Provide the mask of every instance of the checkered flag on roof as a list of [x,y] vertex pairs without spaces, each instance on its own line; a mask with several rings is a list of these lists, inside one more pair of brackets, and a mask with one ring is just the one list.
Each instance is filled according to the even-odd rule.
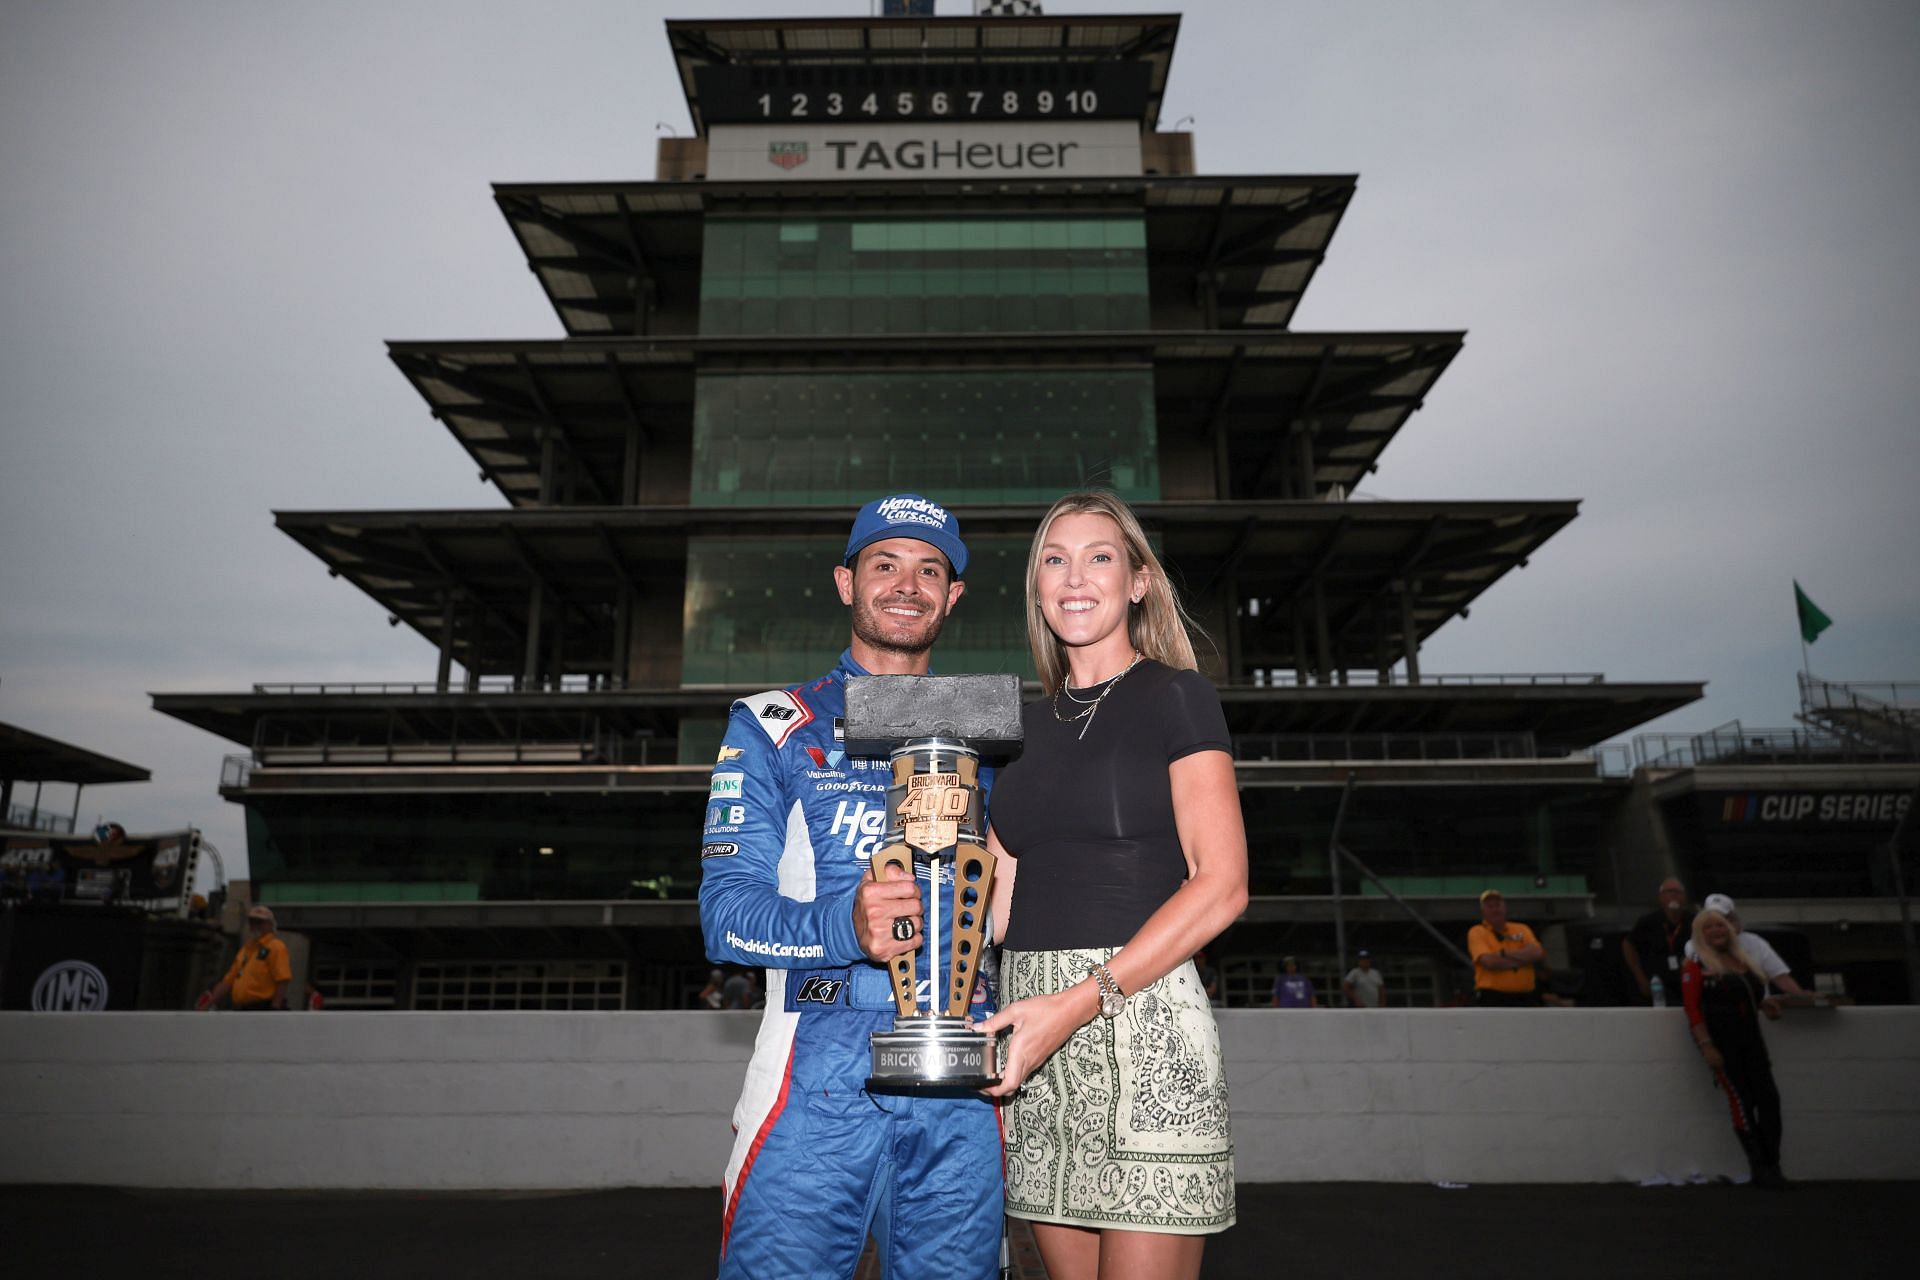
[[1039,0],[974,0],[974,11],[977,16],[1041,16],[1042,10]]

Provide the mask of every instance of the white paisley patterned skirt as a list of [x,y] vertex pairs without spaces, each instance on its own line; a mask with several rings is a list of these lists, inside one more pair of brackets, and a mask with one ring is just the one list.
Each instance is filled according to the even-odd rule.
[[[1234,1225],[1236,1212],[1228,1095],[1217,1025],[1193,965],[1188,961],[1129,999],[1118,1019],[1093,1018],[1026,1080],[1005,1113],[1007,1214],[1038,1222],[1183,1234],[1215,1233]],[[1001,1003],[1064,989],[1088,977],[1093,962],[1111,960],[1114,949],[1004,952]]]

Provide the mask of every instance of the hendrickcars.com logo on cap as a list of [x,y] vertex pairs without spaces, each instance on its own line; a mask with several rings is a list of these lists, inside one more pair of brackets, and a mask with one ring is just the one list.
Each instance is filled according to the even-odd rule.
[[946,556],[956,579],[963,575],[969,555],[960,535],[958,519],[943,506],[916,494],[899,494],[874,500],[862,508],[855,520],[843,560],[848,563],[866,546],[886,538],[899,537],[924,541]]
[[950,514],[938,504],[916,496],[904,495],[880,500],[875,509],[882,519],[890,523],[915,522],[945,530]]

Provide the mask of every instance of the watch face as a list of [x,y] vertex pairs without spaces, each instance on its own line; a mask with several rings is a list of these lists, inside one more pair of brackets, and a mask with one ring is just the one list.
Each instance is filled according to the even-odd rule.
[[1101,1002],[1101,1012],[1106,1018],[1111,1019],[1118,1017],[1125,1007],[1125,997],[1116,992],[1104,993]]

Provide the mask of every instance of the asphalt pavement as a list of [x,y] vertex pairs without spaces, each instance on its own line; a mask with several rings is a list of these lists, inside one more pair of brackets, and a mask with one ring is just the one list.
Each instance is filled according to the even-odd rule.
[[[1564,1280],[1649,1274],[1751,1277],[1896,1274],[1911,1265],[1911,1214],[1920,1183],[1828,1182],[1777,1193],[1724,1184],[1647,1188],[1619,1185],[1246,1184],[1239,1187],[1239,1225],[1208,1242],[1204,1277],[1358,1280],[1374,1277],[1486,1280],[1489,1275],[1527,1273]],[[12,1280],[138,1277],[142,1280],[247,1275],[266,1280],[404,1280],[629,1276],[663,1280],[713,1276],[721,1203],[718,1189],[634,1189],[539,1195],[177,1192],[0,1186],[0,1274]],[[1021,1280],[1042,1275],[1029,1248],[1014,1250]],[[795,1187],[795,1213],[806,1213],[806,1188]]]

